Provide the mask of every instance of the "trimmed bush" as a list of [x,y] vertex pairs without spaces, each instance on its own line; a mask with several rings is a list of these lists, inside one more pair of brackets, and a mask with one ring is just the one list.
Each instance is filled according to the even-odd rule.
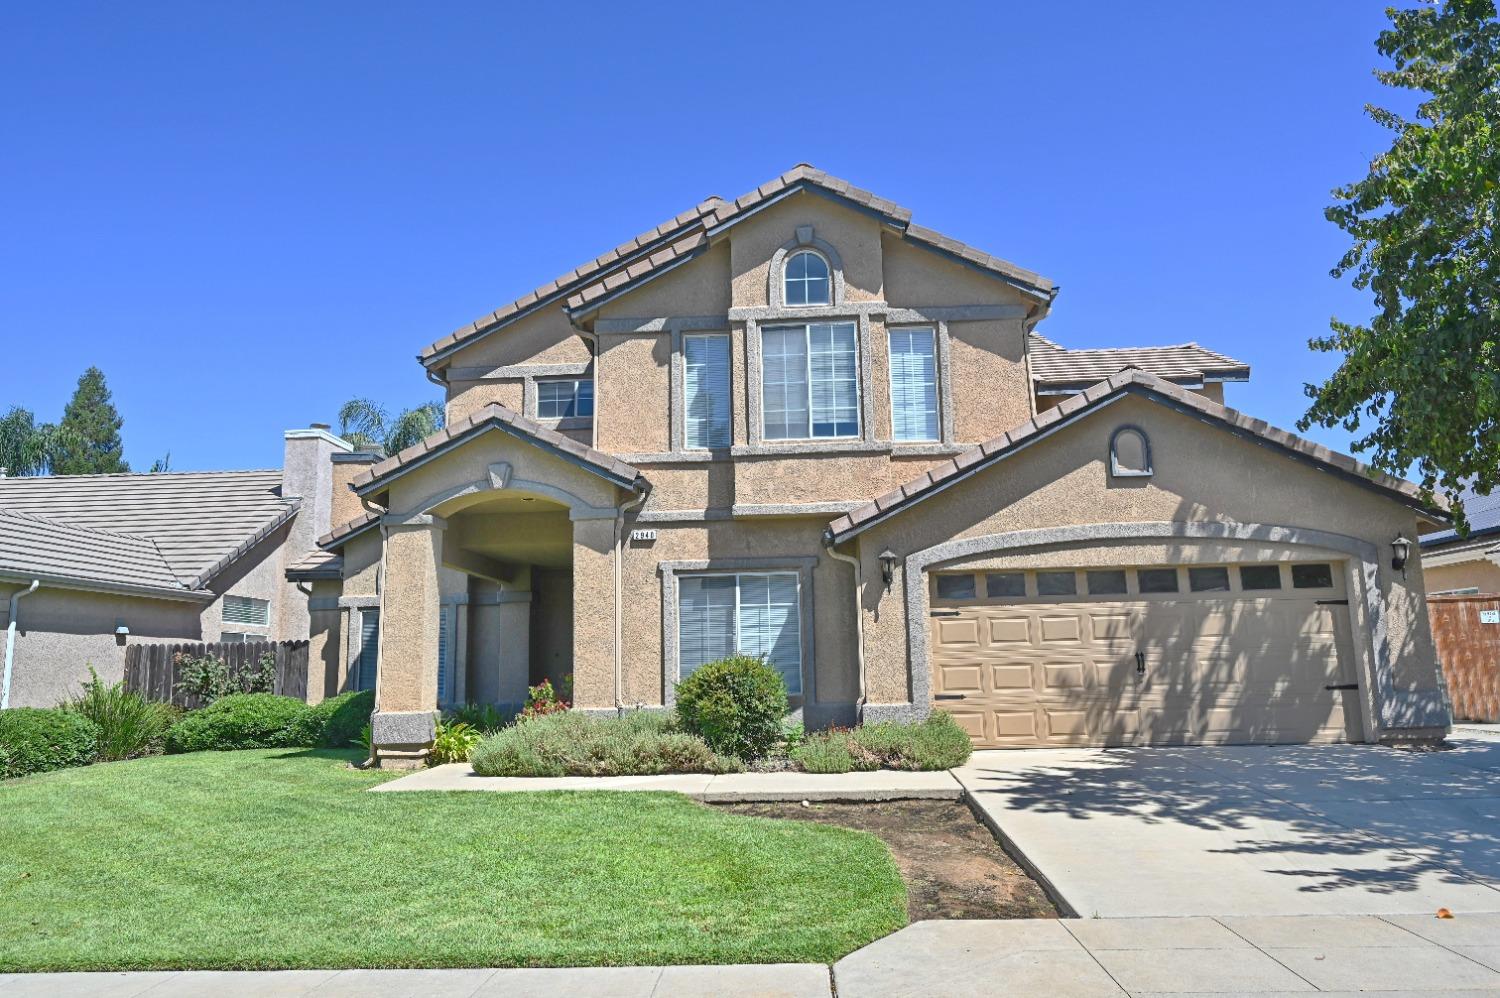
[[369,723],[375,705],[374,692],[369,690],[341,694],[307,708],[294,726],[291,735],[293,745],[346,748],[358,737],[362,728]]
[[92,721],[78,713],[61,709],[15,708],[0,712],[0,778],[10,778],[70,767],[87,765],[95,761],[99,739],[99,729]]
[[761,658],[745,656],[731,656],[702,666],[676,686],[676,713],[683,730],[701,737],[715,752],[744,759],[755,759],[766,755],[780,743],[788,707],[787,693],[781,675]]
[[809,736],[804,744],[791,753],[791,758],[809,773],[834,773],[881,769],[936,771],[956,767],[967,761],[972,751],[972,742],[949,713],[935,711],[920,723],[881,722],[849,730],[835,730]]
[[168,752],[177,753],[198,751],[288,747],[301,745],[308,706],[300,700],[266,693],[228,695],[201,709],[188,713],[167,733],[166,746]]
[[59,707],[89,719],[98,729],[97,757],[99,761],[117,761],[160,752],[167,732],[176,719],[176,712],[168,705],[151,701],[137,692],[126,690],[122,682],[107,686],[99,678],[94,669],[90,666],[91,680],[84,684],[83,692]]
[[716,755],[701,738],[676,730],[671,717],[643,712],[617,717],[595,717],[573,711],[517,720],[515,724],[484,740],[469,756],[476,774],[487,776],[557,777],[571,775],[594,776],[733,772],[744,768],[736,759]]

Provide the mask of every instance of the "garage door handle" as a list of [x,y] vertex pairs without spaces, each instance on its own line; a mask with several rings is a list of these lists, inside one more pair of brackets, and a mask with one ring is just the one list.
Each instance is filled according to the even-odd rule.
[[960,615],[960,611],[956,610],[932,610],[930,616],[934,617],[956,617]]
[[1349,600],[1346,598],[1342,599],[1319,599],[1315,601],[1315,605],[1349,605]]
[[934,699],[939,700],[961,700],[966,698],[966,694],[936,694]]
[[1323,688],[1329,691],[1350,691],[1358,689],[1358,683],[1345,683],[1343,684],[1326,684]]

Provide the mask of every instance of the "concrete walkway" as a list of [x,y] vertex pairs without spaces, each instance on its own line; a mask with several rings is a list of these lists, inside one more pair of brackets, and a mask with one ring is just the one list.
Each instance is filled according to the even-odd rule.
[[1204,915],[1431,914],[1442,906],[1457,912],[1500,911],[1500,738],[1456,735],[1447,751],[1413,752],[1366,746],[1325,746],[979,752],[955,774],[1011,850],[1021,854],[1079,916],[1118,917]]
[[1427,916],[1339,916],[917,922],[827,967],[805,964],[704,967],[467,970],[384,970],[0,975],[0,998],[182,998],[205,995],[226,998],[521,998],[560,995],[570,998],[692,998],[696,996],[814,998],[846,998],[903,998],[1004,995],[1013,998],[1116,998],[1120,996],[1353,994],[1374,991],[1388,995],[1500,996],[1500,913],[1440,920]]
[[832,775],[795,772],[724,774],[674,774],[654,776],[534,778],[515,777],[480,777],[465,763],[433,767],[371,788],[371,792],[446,791],[526,792],[563,790],[648,791],[677,792],[706,802],[825,801],[873,801],[903,799],[960,799],[964,790],[949,772],[899,772],[886,770]]

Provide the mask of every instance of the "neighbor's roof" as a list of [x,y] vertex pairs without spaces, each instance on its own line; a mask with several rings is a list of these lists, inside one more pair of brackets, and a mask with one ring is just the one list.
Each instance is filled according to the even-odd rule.
[[1470,525],[1470,534],[1460,539],[1455,529],[1447,529],[1423,535],[1419,542],[1422,549],[1429,549],[1451,543],[1463,544],[1479,538],[1490,537],[1500,533],[1500,488],[1486,496],[1479,495],[1470,487],[1463,492],[1461,500]]
[[360,494],[369,494],[390,480],[480,434],[492,430],[503,431],[625,488],[638,488],[645,480],[636,468],[608,454],[581,443],[555,430],[525,418],[500,404],[490,403],[465,419],[450,425],[406,449],[370,467],[351,480],[350,487]]
[[722,231],[784,198],[805,190],[840,200],[875,216],[910,242],[997,276],[1030,296],[1046,301],[1055,295],[1057,288],[1048,278],[921,226],[912,224],[909,210],[803,163],[731,202],[714,196],[590,262],[563,275],[426,347],[418,358],[430,368],[459,349],[536,310],[564,299],[569,313],[587,313],[603,301],[706,251]]
[[1036,333],[1032,333],[1029,354],[1032,381],[1043,387],[1082,389],[1133,367],[1169,381],[1201,384],[1207,381],[1237,381],[1249,379],[1249,365],[1191,342],[1177,345],[1133,348],[1073,349],[1066,348]]
[[289,581],[336,580],[342,578],[343,557],[331,551],[316,550],[308,553],[287,567],[285,574]]
[[921,476],[832,521],[825,534],[830,543],[840,543],[1023,449],[1050,431],[1080,418],[1127,394],[1138,394],[1214,423],[1231,432],[1276,449],[1293,458],[1318,465],[1360,485],[1374,489],[1438,522],[1447,522],[1447,512],[1424,503],[1416,485],[1379,472],[1351,458],[1232,409],[1226,408],[1159,377],[1137,370],[1127,370],[1098,383],[1010,431],[939,464]]
[[150,541],[183,588],[200,589],[221,570],[293,516],[299,500],[281,497],[282,473],[278,470],[19,477],[0,479],[0,510],[22,513],[50,521]]
[[0,510],[0,576],[21,580],[40,579],[54,585],[71,585],[83,588],[146,593],[179,599],[193,595],[207,597],[210,593],[190,593],[168,565],[153,540],[57,522],[13,510]]

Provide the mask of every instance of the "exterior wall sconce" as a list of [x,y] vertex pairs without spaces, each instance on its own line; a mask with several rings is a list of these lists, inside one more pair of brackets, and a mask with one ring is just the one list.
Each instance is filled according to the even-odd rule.
[[1391,564],[1393,569],[1401,571],[1405,578],[1405,568],[1410,555],[1411,541],[1402,534],[1392,541],[1392,559]]
[[128,626],[123,623],[118,623],[113,633],[118,637],[128,637],[131,632]]
[[886,592],[890,590],[892,586],[897,559],[897,555],[888,548],[878,555],[881,568],[881,575]]

